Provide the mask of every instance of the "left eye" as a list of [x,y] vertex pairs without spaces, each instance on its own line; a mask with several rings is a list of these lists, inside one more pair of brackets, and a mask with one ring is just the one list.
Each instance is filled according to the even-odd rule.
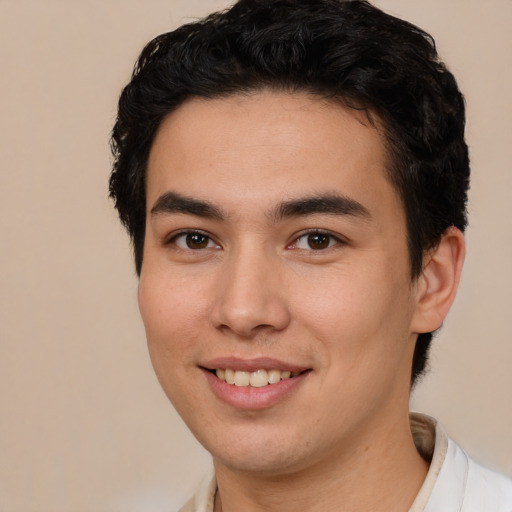
[[218,246],[210,237],[204,234],[197,232],[187,232],[176,235],[172,241],[174,242],[176,246],[182,249],[187,250],[198,250],[210,248],[217,248]]
[[294,246],[299,249],[314,250],[323,250],[331,247],[341,242],[340,240],[331,234],[319,232],[314,232],[299,236],[294,244]]

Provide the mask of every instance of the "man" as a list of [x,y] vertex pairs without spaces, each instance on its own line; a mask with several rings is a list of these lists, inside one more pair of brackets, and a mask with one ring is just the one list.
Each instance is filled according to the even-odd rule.
[[321,0],[241,0],[228,10],[156,38],[142,52],[131,81],[122,93],[112,139],[115,162],[109,187],[122,221],[131,234],[140,281],[138,298],[153,366],[164,390],[195,436],[213,456],[215,474],[182,511],[330,510],[353,511],[512,511],[512,482],[473,463],[432,418],[408,414],[409,391],[424,370],[432,334],[441,325],[455,297],[465,252],[464,237],[469,166],[464,134],[464,102],[453,77],[439,60],[432,39],[418,28],[387,15],[363,1]]

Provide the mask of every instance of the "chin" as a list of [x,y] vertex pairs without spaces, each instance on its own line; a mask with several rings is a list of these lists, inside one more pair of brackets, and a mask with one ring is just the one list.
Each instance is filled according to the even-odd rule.
[[[243,433],[227,435],[222,439],[217,438],[208,440],[201,444],[211,453],[217,470],[222,466],[232,471],[263,476],[272,476],[290,474],[301,470],[311,462],[315,455],[300,449],[308,446],[295,439],[290,431],[284,437],[275,432],[259,433],[253,428]],[[281,435],[285,433],[281,429]]]
[[274,450],[266,448],[266,453],[260,449],[255,453],[251,452],[243,454],[239,453],[235,455],[230,453],[223,453],[218,457],[213,455],[214,464],[218,471],[220,465],[234,472],[271,477],[278,475],[283,475],[295,472],[299,469],[300,464],[295,460],[289,460],[291,457],[281,453],[270,453]]

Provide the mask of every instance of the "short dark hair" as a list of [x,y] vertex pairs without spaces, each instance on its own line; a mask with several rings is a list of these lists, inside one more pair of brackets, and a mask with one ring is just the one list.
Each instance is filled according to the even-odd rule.
[[[401,197],[405,209],[412,280],[421,274],[424,252],[436,247],[447,228],[454,226],[464,231],[467,223],[466,210],[469,170],[468,150],[464,140],[465,110],[464,101],[453,76],[439,59],[433,38],[414,25],[389,15],[361,0],[240,0],[230,8],[157,37],[147,44],[138,59],[130,82],[122,92],[111,142],[114,160],[110,184],[110,195],[132,240],[137,274],[141,271],[146,217],[145,181],[147,160],[155,134],[163,118],[190,97],[214,98],[266,89],[293,92],[308,92],[365,112],[372,124],[377,120],[382,127],[389,157],[388,168],[389,177]],[[412,385],[425,370],[432,333],[420,333],[416,344],[411,379]]]

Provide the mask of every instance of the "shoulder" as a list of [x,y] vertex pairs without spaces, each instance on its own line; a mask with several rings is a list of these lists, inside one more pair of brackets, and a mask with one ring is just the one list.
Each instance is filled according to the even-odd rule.
[[442,426],[434,418],[418,413],[411,413],[411,431],[418,451],[431,464],[424,483],[412,507],[409,512],[512,512],[512,481],[505,476],[485,468],[470,458],[466,452],[456,443],[447,436]]
[[187,501],[187,503],[180,508],[179,512],[195,512],[195,498],[193,497]]
[[463,511],[471,512],[475,511],[504,512],[512,512],[512,482],[509,478],[481,466],[468,457],[468,470],[465,499],[463,505]]
[[[454,510],[462,512],[512,512],[512,481],[505,476],[483,467],[471,459],[464,450],[449,438],[445,459],[435,484],[429,504],[432,508],[428,508],[429,511]],[[450,508],[436,508],[440,506],[445,507],[450,502]]]

